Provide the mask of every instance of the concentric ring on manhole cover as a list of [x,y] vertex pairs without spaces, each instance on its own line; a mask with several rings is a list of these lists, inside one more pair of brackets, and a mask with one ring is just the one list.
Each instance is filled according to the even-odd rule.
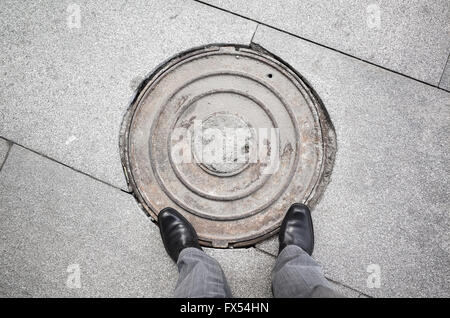
[[259,47],[234,45],[211,45],[181,53],[160,66],[142,83],[123,121],[120,143],[122,161],[130,189],[144,209],[155,219],[162,209],[169,206],[178,210],[193,224],[203,245],[217,247],[237,247],[251,245],[277,232],[285,213],[292,203],[301,202],[313,206],[322,194],[331,174],[336,148],[336,140],[334,130],[324,107],[317,95],[300,75],[278,58]]

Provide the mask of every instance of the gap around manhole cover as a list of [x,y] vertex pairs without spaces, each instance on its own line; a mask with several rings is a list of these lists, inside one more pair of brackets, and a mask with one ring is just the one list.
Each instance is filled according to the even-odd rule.
[[240,247],[252,245],[277,232],[285,213],[291,204],[300,202],[313,206],[318,202],[330,177],[336,150],[335,132],[328,115],[320,99],[311,87],[295,70],[278,58],[258,46],[226,45],[210,45],[180,53],[157,68],[140,86],[123,120],[120,139],[121,158],[130,190],[147,213],[155,219],[163,208],[172,207],[181,212],[195,227],[202,245],[216,247]]

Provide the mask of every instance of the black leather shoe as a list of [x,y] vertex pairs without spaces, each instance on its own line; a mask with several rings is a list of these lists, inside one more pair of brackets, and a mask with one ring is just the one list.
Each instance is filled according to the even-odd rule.
[[191,224],[178,212],[174,209],[169,207],[161,211],[158,216],[158,222],[163,243],[167,252],[172,259],[177,262],[180,252],[184,249],[190,247],[201,249],[198,241],[198,237],[195,230]]
[[310,255],[312,255],[314,244],[314,236],[312,220],[310,210],[305,204],[296,203],[291,206],[287,212],[280,228],[279,239],[279,254],[288,245],[295,245],[300,247]]

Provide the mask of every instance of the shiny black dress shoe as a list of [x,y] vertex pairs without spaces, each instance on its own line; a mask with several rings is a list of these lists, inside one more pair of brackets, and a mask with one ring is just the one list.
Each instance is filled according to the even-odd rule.
[[161,211],[158,216],[158,222],[163,243],[167,252],[172,259],[177,262],[180,252],[184,249],[190,247],[201,249],[198,241],[198,237],[195,230],[191,224],[178,212],[174,209],[169,207]]
[[295,245],[300,247],[310,255],[312,255],[314,244],[314,236],[312,220],[310,210],[305,204],[296,203],[291,206],[287,212],[280,228],[279,239],[279,254],[288,245]]

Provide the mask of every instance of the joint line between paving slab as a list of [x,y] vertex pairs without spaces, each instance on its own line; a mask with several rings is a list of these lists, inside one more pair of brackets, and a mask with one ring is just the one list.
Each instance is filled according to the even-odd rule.
[[259,26],[259,22],[256,26],[255,30],[250,41],[249,45],[251,45],[253,42],[254,36],[255,36]]
[[373,297],[358,290],[352,287],[340,282],[334,280],[329,277],[325,276],[326,279],[333,283],[341,286],[351,290],[359,294],[369,298],[373,298]]
[[444,75],[446,70],[449,65],[450,53],[447,58],[447,60],[444,66],[443,71],[440,78],[438,85],[439,86],[440,86]]
[[2,138],[0,138],[1,139],[5,140],[8,146],[8,148],[5,156],[2,163],[1,162],[0,168],[0,172],[2,171],[3,167],[5,164],[7,160],[11,150],[13,144],[9,140]]
[[[393,73],[435,88],[441,90],[445,92],[450,92],[449,90],[439,87],[439,85],[434,85],[426,82],[405,74],[399,72],[377,64],[350,54],[328,46],[303,37],[285,30],[276,27],[255,19],[248,17],[242,15],[214,5],[204,2],[200,0],[192,0],[199,3],[210,7],[239,17],[256,23],[286,34],[305,41],[319,46],[355,59]],[[253,36],[251,40],[253,42]]]
[[[373,297],[362,292],[361,291],[354,288],[345,284],[334,280],[326,276],[325,277],[325,278],[335,284],[342,286],[355,292],[361,295],[371,298],[373,298]],[[255,250],[256,250],[265,254],[271,257],[276,259],[276,256],[264,250],[259,248],[256,246],[254,246]]]
[[[11,144],[11,145],[8,151],[8,155],[13,145],[16,145],[22,148],[32,152],[49,160],[59,164],[74,171],[90,178],[94,180],[99,182],[126,193],[131,195],[131,192],[126,191],[121,188],[107,182],[75,168],[57,160],[37,151],[30,148],[12,140],[4,138],[5,140]],[[3,164],[6,162],[6,157],[5,160]]]
[[260,247],[254,246],[253,246],[256,250],[261,252],[274,258],[276,258],[276,256],[272,254],[271,253],[259,248]]

